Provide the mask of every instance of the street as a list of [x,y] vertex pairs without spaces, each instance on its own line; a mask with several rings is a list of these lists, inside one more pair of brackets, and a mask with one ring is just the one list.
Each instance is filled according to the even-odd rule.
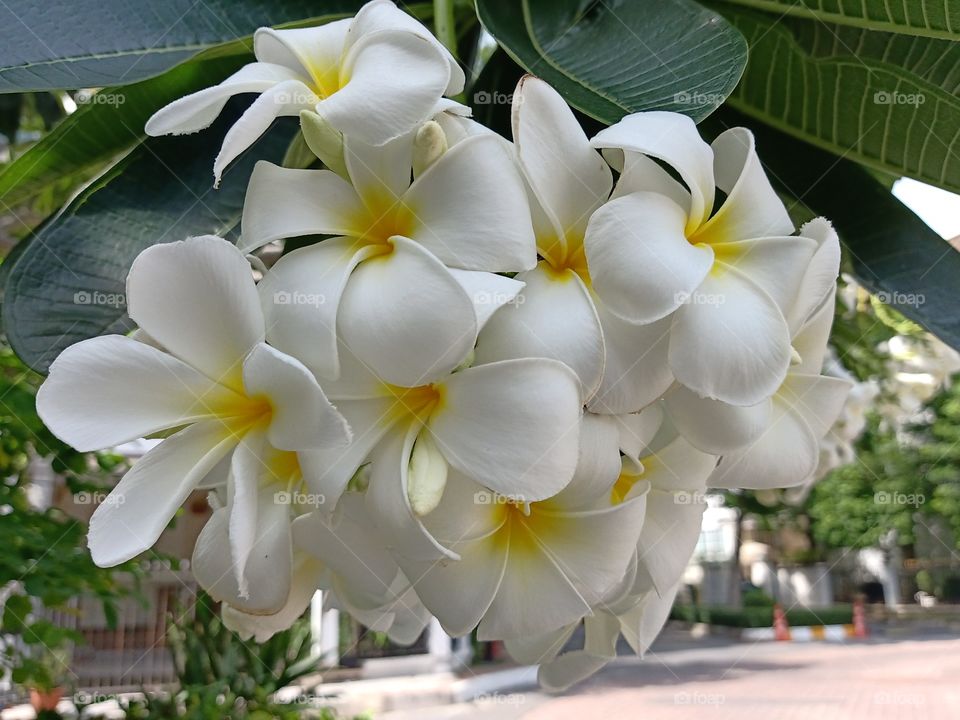
[[960,719],[960,638],[945,634],[931,634],[893,641],[877,640],[845,644],[824,643],[724,642],[709,638],[701,643],[667,641],[656,646],[643,661],[624,657],[591,679],[561,695],[552,696],[538,691],[495,694],[470,703],[382,715],[383,720],[583,720],[590,717],[606,720],[737,719],[760,716],[766,720],[902,720],[916,718],[931,720]]

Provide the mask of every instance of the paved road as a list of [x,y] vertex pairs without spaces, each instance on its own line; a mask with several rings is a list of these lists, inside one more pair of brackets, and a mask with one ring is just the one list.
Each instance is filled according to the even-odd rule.
[[552,696],[537,692],[496,695],[479,702],[381,716],[382,720],[669,720],[742,720],[755,717],[765,720],[960,720],[960,639],[942,634],[894,641],[879,640],[856,644],[736,643],[703,647],[672,644],[657,649],[642,662],[626,657],[564,695]]

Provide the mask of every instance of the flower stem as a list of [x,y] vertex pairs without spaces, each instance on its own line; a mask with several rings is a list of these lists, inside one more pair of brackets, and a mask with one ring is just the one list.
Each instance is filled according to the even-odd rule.
[[440,42],[450,51],[452,55],[457,56],[457,40],[454,7],[454,0],[434,0],[434,23],[435,33]]

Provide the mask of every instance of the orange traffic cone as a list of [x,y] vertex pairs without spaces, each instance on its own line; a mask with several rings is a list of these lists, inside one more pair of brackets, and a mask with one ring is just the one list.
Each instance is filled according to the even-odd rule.
[[853,636],[857,638],[862,638],[864,639],[870,637],[865,615],[865,610],[862,598],[857,598],[854,602],[852,615],[853,623]]
[[773,609],[773,617],[774,639],[777,641],[789,641],[791,636],[785,613],[781,605],[778,602]]

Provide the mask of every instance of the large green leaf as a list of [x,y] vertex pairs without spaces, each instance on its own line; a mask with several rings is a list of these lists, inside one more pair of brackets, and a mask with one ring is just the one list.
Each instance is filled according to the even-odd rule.
[[955,0],[906,0],[902,1],[880,0],[722,0],[728,2],[773,12],[779,17],[790,15],[816,19],[821,21],[875,30],[953,39],[960,37],[960,4]]
[[813,147],[725,108],[717,119],[727,125],[748,125],[756,135],[758,152],[772,180],[778,189],[834,223],[856,276],[871,292],[880,293],[885,301],[953,346],[960,349],[960,295],[957,291],[957,280],[960,276],[960,253],[925,224],[864,167]]
[[905,175],[955,191],[960,190],[960,155],[956,151],[960,130],[960,44],[942,40],[901,36],[790,18],[777,18],[735,8],[726,15],[750,42],[750,60],[742,80],[728,102],[738,109],[808,142],[887,173]]
[[314,23],[356,13],[364,0],[164,0],[158,3],[139,0],[74,0],[52,3],[29,0],[7,0],[0,4],[0,92],[28,90],[100,87],[132,83],[161,73],[210,46],[247,37],[259,26]]
[[54,184],[61,184],[72,179],[79,184],[98,166],[111,160],[144,138],[144,124],[155,110],[176,99],[196,90],[215,84],[242,65],[249,57],[245,55],[233,55],[185,63],[158,77],[127,86],[106,89],[93,96],[74,113],[0,173],[0,200],[6,207],[13,207],[33,198]]
[[653,3],[624,0],[476,0],[481,23],[522,67],[552,84],[571,104],[590,116],[610,124],[629,113],[650,109],[673,110],[701,120],[719,105],[734,87],[746,64],[747,48],[743,38],[722,17],[690,0],[659,0]]
[[279,162],[297,126],[295,119],[284,119],[226,171],[220,190],[212,189],[211,166],[226,130],[236,119],[245,103],[236,99],[209,130],[193,135],[149,139],[140,145],[36,232],[13,265],[6,283],[3,307],[4,329],[14,350],[29,366],[44,372],[59,352],[72,343],[105,333],[126,331],[131,326],[125,314],[124,286],[128,268],[138,253],[152,244],[174,241],[197,234],[229,234],[238,224],[249,174],[258,158]]

